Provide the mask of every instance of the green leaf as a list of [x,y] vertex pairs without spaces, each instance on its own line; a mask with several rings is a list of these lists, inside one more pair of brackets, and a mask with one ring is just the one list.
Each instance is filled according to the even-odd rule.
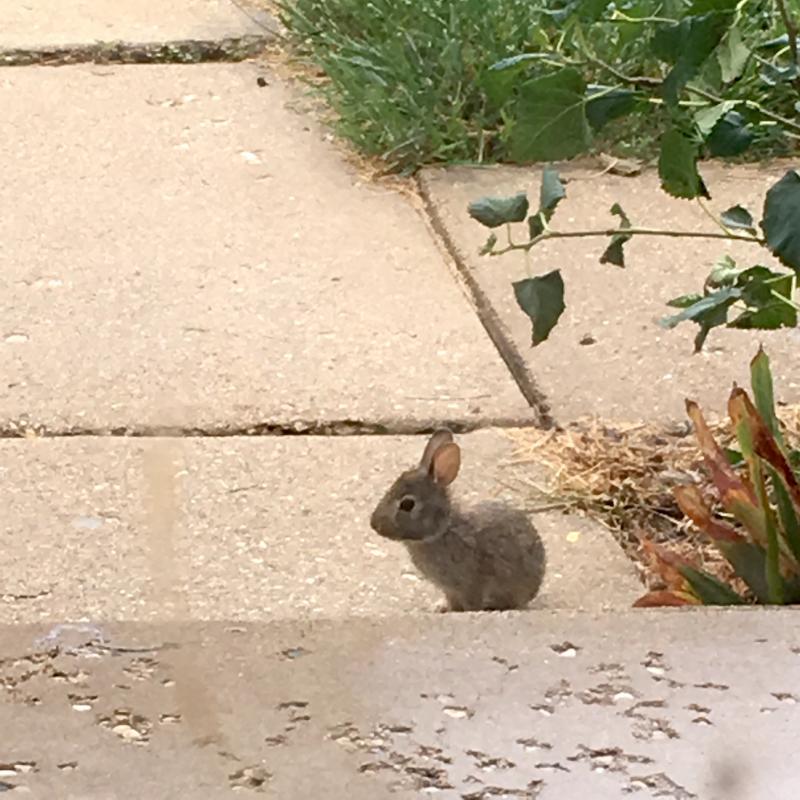
[[725,114],[734,109],[736,105],[736,101],[724,101],[720,103],[699,109],[694,116],[698,129],[704,138],[708,136]]
[[740,465],[744,462],[744,458],[743,454],[739,451],[735,450],[731,448],[723,448],[724,453],[730,465],[735,467]]
[[566,193],[565,186],[559,175],[558,171],[552,167],[548,166],[543,169],[540,191],[540,200],[539,211],[544,214],[545,219],[549,220],[552,216],[559,202],[566,197]]
[[637,106],[637,94],[629,89],[611,88],[592,84],[587,87],[587,97],[585,107],[586,117],[590,125],[595,132],[600,130],[611,120],[631,113]]
[[726,584],[709,574],[687,565],[682,565],[677,568],[689,584],[694,592],[704,605],[741,605],[744,601],[738,594]]
[[529,238],[533,239],[542,233],[545,227],[544,223],[551,219],[559,202],[566,197],[565,185],[555,168],[548,166],[543,169],[540,191],[540,202],[538,211],[528,218]]
[[711,271],[706,279],[706,286],[715,289],[734,285],[739,276],[744,270],[738,267],[732,257],[728,255],[724,255],[718,259]]
[[544,223],[539,212],[538,211],[528,218],[528,223],[529,239],[533,239],[540,235],[545,229]]
[[[673,328],[683,321],[692,321],[700,326],[694,345],[695,353],[700,351],[710,331],[714,328],[726,324],[729,307],[741,296],[741,290],[737,287],[727,287],[705,296],[690,305],[684,307],[680,313],[658,320],[661,326],[669,329]],[[671,304],[689,297],[676,298]]]
[[749,542],[725,542],[719,541],[715,543],[733,568],[737,576],[744,580],[759,601],[763,603],[769,603],[769,591],[766,575],[766,554],[762,546]]
[[781,450],[785,452],[784,442],[775,410],[773,380],[768,356],[760,345],[757,355],[750,362],[750,381],[756,407],[762,418],[776,440]]
[[662,93],[667,103],[673,105],[677,104],[680,92],[689,81],[696,76],[700,68],[718,45],[730,24],[733,15],[727,12],[711,11],[710,13],[688,16],[676,23],[658,27],[652,41],[653,52],[661,60],[674,65],[664,80],[662,86]]
[[756,232],[752,216],[749,211],[737,204],[721,214],[721,220],[725,226],[731,229],[738,229],[743,230],[755,236]]
[[703,299],[704,295],[696,293],[692,293],[677,297],[667,301],[667,305],[676,308],[686,308],[691,306]]
[[662,189],[674,197],[688,199],[692,199],[699,196],[710,197],[704,183],[697,170],[697,146],[676,129],[671,129],[661,138],[661,149],[659,159],[659,173]]
[[737,287],[726,287],[706,296],[700,300],[685,308],[678,314],[660,320],[661,326],[669,329],[673,328],[683,321],[692,321],[699,322],[721,309],[726,309],[741,296],[741,290]]
[[795,559],[800,563],[800,521],[787,489],[782,479],[773,468],[768,468],[771,479],[784,541]]
[[755,138],[755,134],[753,129],[737,111],[730,111],[719,120],[706,140],[706,144],[710,155],[717,157],[732,157],[738,155],[747,150]]
[[784,264],[800,275],[800,174],[795,170],[790,170],[776,183],[769,190],[766,196],[763,219],[761,224],[770,250]]
[[739,27],[735,26],[729,29],[717,51],[717,59],[720,69],[723,83],[728,84],[739,78],[743,73],[750,55],[750,51],[744,43]]
[[793,328],[797,326],[798,319],[797,311],[790,306],[778,300],[774,300],[757,308],[744,310],[740,315],[729,322],[728,327],[737,329],[756,330],[775,330],[781,328]]
[[791,64],[785,67],[779,67],[768,63],[764,65],[760,75],[761,79],[767,86],[772,87],[787,83],[792,82],[800,75],[800,67],[796,64]]
[[516,299],[520,307],[532,321],[532,345],[535,346],[546,340],[565,309],[564,296],[564,284],[559,269],[545,275],[526,279],[512,283]]
[[497,237],[493,232],[488,238],[484,245],[480,248],[479,253],[481,256],[489,254],[493,249],[497,242]]
[[523,221],[527,215],[529,204],[525,191],[509,197],[484,197],[470,203],[468,207],[469,215],[486,227],[495,228],[507,223]]
[[789,42],[789,38],[787,33],[784,33],[761,44],[757,45],[757,49],[763,50],[778,51],[788,46]]
[[577,16],[582,20],[590,22],[595,22],[601,17],[612,0],[578,0],[577,5]]
[[622,268],[625,268],[624,255],[624,244],[632,238],[630,233],[624,233],[625,229],[631,228],[631,224],[629,219],[619,204],[615,203],[610,210],[612,214],[620,217],[620,232],[613,235],[610,243],[601,257],[600,264],[611,263]]
[[579,19],[591,22],[597,21],[611,1],[609,0],[567,0],[559,7],[554,8],[542,7],[541,12],[551,17],[556,24],[563,24],[569,17],[574,15]]
[[768,545],[766,563],[766,578],[769,602],[773,604],[783,604],[785,595],[784,581],[780,573],[780,548],[776,524],[775,513],[766,498],[766,488],[763,492],[762,505],[765,509]]
[[490,103],[494,109],[498,110],[504,106],[512,96],[521,76],[530,68],[531,65],[547,55],[543,53],[525,53],[506,58],[491,65],[480,77],[480,84]]
[[732,12],[735,8],[739,0],[694,0],[689,9],[689,13],[693,15],[702,14],[711,11],[725,11]]
[[510,158],[516,162],[561,160],[570,158],[586,151],[592,145],[591,131],[586,118],[584,103],[585,83],[580,73],[575,68],[565,68],[553,73],[527,81],[520,87],[516,103],[516,122],[511,128],[509,139]]

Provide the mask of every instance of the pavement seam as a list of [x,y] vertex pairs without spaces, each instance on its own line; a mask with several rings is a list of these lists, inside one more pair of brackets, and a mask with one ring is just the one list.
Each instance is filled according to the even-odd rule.
[[34,65],[59,66],[84,63],[115,64],[185,64],[211,62],[237,62],[259,55],[276,37],[272,34],[265,33],[225,37],[217,39],[188,39],[159,42],[139,42],[113,41],[32,47],[0,48],[0,66],[30,66]]
[[327,437],[366,436],[429,435],[443,425],[457,434],[471,433],[484,429],[509,429],[530,427],[533,421],[529,418],[501,417],[477,420],[454,419],[430,420],[388,420],[381,422],[367,422],[346,419],[325,421],[311,420],[300,420],[289,423],[260,423],[246,426],[224,425],[197,427],[190,426],[144,425],[119,426],[104,428],[92,428],[70,427],[51,431],[45,426],[23,422],[7,423],[0,428],[0,439],[101,437],[112,438],[164,438],[168,437],[189,438],[270,437],[285,436]]
[[422,202],[424,215],[433,234],[454,264],[463,286],[480,321],[526,401],[538,413],[541,426],[547,428],[554,427],[556,423],[550,412],[550,405],[545,395],[538,386],[516,344],[506,331],[500,318],[487,295],[473,275],[461,255],[419,174],[418,174],[415,178],[416,187]]

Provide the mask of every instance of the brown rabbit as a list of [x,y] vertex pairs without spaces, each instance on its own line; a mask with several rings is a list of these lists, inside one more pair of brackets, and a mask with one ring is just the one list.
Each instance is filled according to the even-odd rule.
[[456,507],[449,496],[448,487],[457,476],[460,465],[460,450],[449,430],[441,429],[435,432],[427,444],[419,466],[403,473],[388,490],[371,515],[370,526],[383,537],[404,542],[413,562],[420,572],[444,592],[448,611],[502,610],[521,608],[531,601],[540,589],[546,566],[544,546],[537,532],[523,512],[497,502],[485,502],[463,510]]

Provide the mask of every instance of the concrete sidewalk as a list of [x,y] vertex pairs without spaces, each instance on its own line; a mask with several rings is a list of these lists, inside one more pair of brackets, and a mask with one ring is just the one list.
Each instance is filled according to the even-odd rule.
[[0,342],[0,430],[39,427],[51,432],[143,432],[166,425],[207,433],[244,432],[256,427],[312,428],[327,422],[355,422],[411,431],[444,421],[467,425],[537,420],[447,268],[423,221],[400,195],[363,182],[329,142],[317,124],[291,110],[298,96],[256,63],[230,65],[16,68],[4,74],[0,97],[0,156],[7,165],[0,200],[10,212],[0,218],[0,288],[5,302]]
[[[293,437],[200,438],[153,440],[90,437],[0,441],[0,481],[4,485],[3,576],[0,586],[0,619],[21,622],[57,619],[162,620],[174,613],[173,598],[180,597],[180,613],[195,619],[231,619],[264,620],[431,614],[441,595],[418,577],[402,545],[381,539],[369,528],[369,516],[377,500],[400,472],[418,461],[427,437]],[[532,517],[547,545],[549,570],[535,608],[592,609],[629,606],[643,591],[630,562],[604,528],[552,511]],[[519,468],[507,464],[511,449],[508,439],[497,431],[482,431],[458,438],[463,449],[463,470],[453,490],[460,500],[502,496],[524,507],[531,501],[513,489]],[[174,501],[153,498],[144,478],[152,456],[176,477],[174,528],[165,531],[151,515]]]
[[[91,63],[55,69],[37,66],[0,69],[0,203],[0,289],[4,301],[0,336],[0,484],[3,488],[1,598],[0,671],[0,792],[45,799],[208,798],[261,795],[274,798],[501,800],[634,797],[711,800],[792,796],[798,732],[800,649],[792,612],[635,612],[627,608],[641,590],[631,565],[604,529],[556,513],[534,516],[549,550],[549,575],[533,609],[513,614],[432,614],[436,592],[416,576],[401,545],[380,540],[368,527],[369,511],[392,478],[417,460],[430,427],[448,422],[463,431],[464,468],[455,492],[466,499],[502,496],[527,506],[515,476],[536,466],[510,464],[506,426],[543,419],[490,339],[427,223],[400,194],[364,181],[321,126],[296,110],[301,94],[260,63],[126,66]],[[237,59],[265,34],[238,2],[67,0],[0,0],[0,62],[65,61]],[[586,405],[575,383],[545,384],[557,420]],[[588,369],[567,349],[559,352],[561,372]]]
[[[693,397],[711,413],[723,413],[733,381],[748,386],[748,365],[762,342],[772,359],[778,400],[800,403],[800,377],[796,368],[800,333],[797,329],[763,332],[714,329],[700,355],[692,354],[696,326],[687,322],[670,331],[659,327],[657,320],[671,313],[666,301],[679,295],[701,291],[706,276],[718,258],[726,253],[744,265],[771,263],[764,248],[718,240],[693,239],[690,243],[659,237],[637,237],[626,245],[626,269],[598,262],[607,243],[602,237],[546,241],[531,252],[530,271],[535,275],[559,268],[564,278],[566,310],[547,342],[531,349],[530,321],[516,304],[511,283],[528,275],[522,252],[491,258],[477,255],[489,232],[466,214],[468,202],[483,196],[504,196],[527,190],[532,205],[538,202],[541,165],[526,167],[424,169],[420,182],[438,224],[476,285],[480,298],[505,331],[506,347],[521,354],[523,369],[541,392],[554,419],[562,424],[586,415],[622,422],[643,420],[660,423],[685,420],[684,397]],[[634,178],[603,174],[598,166],[579,162],[558,167],[567,182],[567,197],[559,206],[551,225],[558,230],[614,229],[620,222],[608,212],[612,204],[619,201],[634,225],[677,229],[715,231],[714,224],[696,203],[673,199],[661,190],[654,169]],[[717,214],[739,202],[760,221],[766,190],[796,163],[781,162],[770,165],[731,166],[712,162],[700,167],[713,198],[709,205]],[[523,242],[523,224],[515,237]]]
[[173,42],[217,42],[241,39],[264,39],[272,25],[268,16],[247,0],[171,0],[167,3],[153,0],[0,0],[0,51],[35,51],[41,48],[80,49],[89,46],[103,47],[116,42],[153,46]]
[[130,797],[199,799],[263,795],[284,800],[323,796],[332,800],[437,797],[447,800],[559,800],[584,796],[597,800],[665,798],[669,800],[740,800],[793,797],[796,789],[796,744],[800,726],[800,641],[792,612],[710,611],[657,611],[594,615],[526,614],[443,615],[428,618],[249,625],[126,625],[0,629],[0,716],[3,788],[24,786],[33,797],[120,800]]

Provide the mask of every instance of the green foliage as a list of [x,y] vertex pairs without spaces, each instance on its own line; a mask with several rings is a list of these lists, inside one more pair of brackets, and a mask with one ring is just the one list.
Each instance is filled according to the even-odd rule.
[[762,225],[768,244],[773,253],[787,266],[800,275],[800,212],[800,174],[795,170],[791,170],[767,192]]
[[[800,131],[795,108],[800,81],[800,67],[793,62],[793,42],[774,0],[720,0],[689,3],[682,0],[626,0],[614,3],[596,0],[386,0],[284,0],[282,17],[299,52],[312,58],[329,77],[324,89],[337,114],[339,131],[366,153],[383,158],[388,169],[408,171],[430,162],[544,161],[571,157],[598,147],[652,154],[664,128],[681,127],[698,154],[725,157],[754,156],[789,152]],[[796,4],[786,5],[797,16]]]
[[532,323],[532,346],[536,345],[547,339],[551,331],[565,309],[564,296],[564,283],[559,271],[555,270],[542,276],[522,280],[512,284],[517,302],[522,309],[529,317]]
[[[728,255],[721,257],[707,276],[701,293],[694,292],[671,299],[667,304],[680,311],[662,319],[660,324],[669,330],[688,320],[699,326],[694,342],[695,352],[701,350],[710,332],[717,327],[766,330],[797,326],[800,307],[794,300],[800,264],[800,174],[792,169],[767,192],[761,226],[766,236],[758,238],[755,221],[748,210],[738,204],[721,213],[718,222],[723,232],[713,231],[709,236],[741,240],[767,249],[793,271],[774,269],[762,265],[740,266]],[[547,167],[543,170],[538,211],[527,217],[528,242],[513,243],[509,226],[509,246],[499,248],[497,238],[493,233],[481,250],[481,255],[497,256],[515,250],[529,251],[545,239],[582,236],[605,236],[609,242],[599,259],[600,263],[626,267],[624,246],[634,235],[707,235],[675,231],[634,227],[621,206],[616,202],[609,211],[620,219],[618,228],[589,231],[559,231],[550,226],[559,203],[566,195],[564,185],[555,169]],[[533,323],[532,344],[537,345],[545,341],[564,310],[563,281],[559,273],[558,282],[544,292],[534,278],[514,284],[517,302]],[[679,131],[672,129],[664,137],[671,140],[662,151],[661,175],[663,188],[676,196],[708,194],[697,172],[691,144]],[[529,210],[529,202],[524,192],[505,198],[480,198],[469,205],[469,214],[487,228],[522,222]]]
[[697,168],[698,146],[676,129],[669,129],[662,138],[661,148],[658,166],[662,189],[674,197],[686,199],[692,199],[699,196],[710,197]]
[[612,235],[610,243],[600,258],[600,264],[610,263],[623,268],[625,267],[624,244],[632,238],[630,233],[624,232],[631,227],[630,221],[626,214],[619,204],[615,203],[610,210],[611,214],[620,217],[620,222],[619,233]]
[[670,605],[734,605],[748,602],[777,605],[800,603],[800,481],[782,439],[772,397],[772,382],[768,358],[762,349],[751,363],[751,385],[755,403],[742,388],[734,388],[728,404],[729,417],[741,451],[743,467],[737,471],[715,440],[698,406],[687,400],[687,410],[693,422],[706,467],[718,494],[719,506],[733,524],[717,515],[695,485],[675,488],[675,497],[681,509],[715,544],[747,589],[745,595],[686,560],[650,542],[643,542],[645,549],[653,555],[667,589],[649,593],[636,602],[637,606]]
[[528,198],[524,191],[513,196],[504,198],[494,197],[484,197],[469,204],[468,209],[469,215],[486,227],[493,228],[510,223],[523,221],[526,217],[529,206]]
[[[685,295],[671,300],[668,304],[682,309],[680,313],[663,318],[660,323],[664,327],[670,329],[685,321],[695,322],[700,329],[695,339],[695,352],[701,349],[709,333],[714,327],[723,326],[742,329],[774,329],[782,327],[796,327],[798,320],[798,310],[792,300],[794,282],[791,274],[775,271],[763,266],[739,268],[729,256],[724,256],[717,264],[707,278],[703,295]],[[741,312],[729,322],[728,312],[733,307],[738,307]]]
[[591,143],[591,133],[585,110],[585,100],[586,86],[580,73],[572,68],[565,68],[551,74],[529,80],[520,86],[515,106],[515,123],[508,138],[510,159],[518,162],[558,160],[570,158],[586,151]]

